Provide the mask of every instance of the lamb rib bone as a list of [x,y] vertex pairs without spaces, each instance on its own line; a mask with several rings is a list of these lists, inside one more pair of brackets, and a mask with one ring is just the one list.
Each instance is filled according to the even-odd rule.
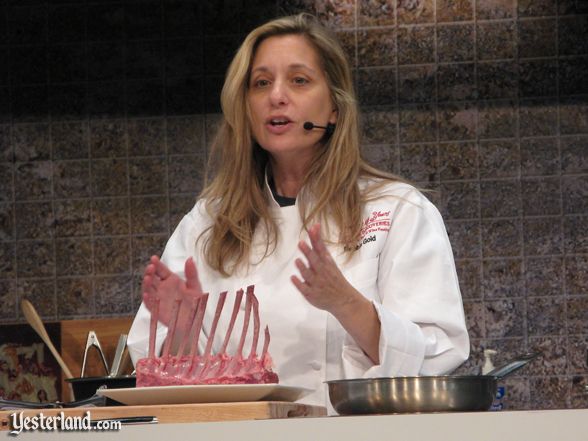
[[[254,292],[254,285],[247,286],[243,324],[235,355],[228,354],[227,349],[234,326],[240,310],[243,294],[243,289],[237,291],[226,333],[220,351],[216,354],[212,353],[213,342],[228,292],[219,293],[214,317],[211,325],[204,352],[199,355],[198,344],[209,294],[189,299],[175,298],[172,310],[172,316],[166,340],[160,357],[155,356],[155,346],[159,301],[156,296],[145,293],[142,298],[151,311],[148,357],[139,360],[136,365],[137,387],[175,385],[218,384],[240,384],[275,383],[279,381],[277,374],[271,370],[272,361],[268,351],[270,336],[268,326],[264,330],[264,340],[261,355],[257,355],[260,327],[259,304]],[[173,353],[172,342],[177,330],[179,314],[182,308],[188,308],[189,325],[180,341],[177,353]],[[253,326],[250,353],[243,357],[243,349],[247,336],[251,315],[253,313]],[[190,338],[192,341],[189,354],[184,354]]]

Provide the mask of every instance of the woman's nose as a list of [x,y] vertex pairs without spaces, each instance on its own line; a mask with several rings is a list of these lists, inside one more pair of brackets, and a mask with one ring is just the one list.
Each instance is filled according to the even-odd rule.
[[288,103],[287,92],[285,86],[282,82],[277,81],[273,83],[272,88],[270,94],[270,98],[272,105],[283,105]]

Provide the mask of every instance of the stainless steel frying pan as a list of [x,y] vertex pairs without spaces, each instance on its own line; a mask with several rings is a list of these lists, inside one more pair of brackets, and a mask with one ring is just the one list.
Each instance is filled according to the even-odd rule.
[[497,382],[519,369],[538,356],[539,352],[522,355],[485,375],[455,375],[400,377],[338,380],[327,381],[330,400],[335,410],[341,415],[383,413],[436,412],[459,411],[481,411],[490,409],[497,392]]

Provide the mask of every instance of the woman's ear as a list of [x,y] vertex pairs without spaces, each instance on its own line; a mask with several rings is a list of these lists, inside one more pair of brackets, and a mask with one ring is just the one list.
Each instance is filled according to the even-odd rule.
[[335,124],[337,120],[338,116],[338,111],[335,107],[332,111],[331,116],[329,119],[329,123]]

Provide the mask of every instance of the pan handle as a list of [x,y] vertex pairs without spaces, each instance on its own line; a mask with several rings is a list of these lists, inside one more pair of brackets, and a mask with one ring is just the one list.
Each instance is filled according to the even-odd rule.
[[495,379],[501,379],[513,373],[517,370],[521,368],[541,354],[541,352],[536,352],[534,353],[529,353],[518,356],[514,359],[504,365],[494,369],[486,374],[486,376],[492,376],[497,378]]

